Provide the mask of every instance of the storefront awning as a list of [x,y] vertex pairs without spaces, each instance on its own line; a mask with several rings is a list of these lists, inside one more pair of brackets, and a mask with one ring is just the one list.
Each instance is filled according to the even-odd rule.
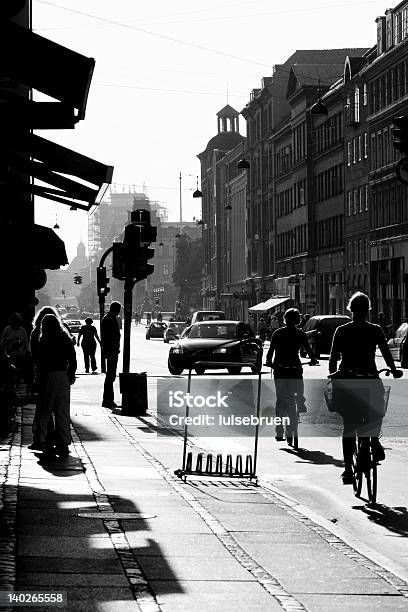
[[[113,168],[33,134],[29,134],[9,143],[8,165],[9,169],[8,182],[13,184],[15,188],[42,197],[87,211],[99,204],[106,190],[112,179]],[[21,174],[31,176],[41,183],[30,184],[21,179]]]
[[254,306],[249,308],[248,310],[252,312],[256,311],[260,312],[264,312],[269,310],[291,299],[290,297],[275,297],[269,299]]

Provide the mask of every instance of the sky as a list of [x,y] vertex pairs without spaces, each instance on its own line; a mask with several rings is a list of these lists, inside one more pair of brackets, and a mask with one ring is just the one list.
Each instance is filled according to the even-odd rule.
[[[376,43],[376,17],[383,14],[390,5],[377,0],[339,2],[335,0],[291,0],[285,3],[268,0],[208,0],[204,3],[193,0],[155,0],[151,2],[140,0],[33,0],[33,29],[39,34],[96,60],[85,118],[73,130],[41,131],[44,137],[114,167],[113,183],[116,191],[145,190],[150,198],[168,207],[169,220],[179,220],[179,174],[182,174],[183,220],[199,219],[201,215],[200,199],[191,199],[200,170],[197,154],[204,150],[209,139],[217,133],[216,114],[227,102],[240,112],[249,100],[252,89],[260,87],[262,77],[271,75],[273,66],[283,62],[297,49],[320,49],[358,47],[370,47]],[[65,205],[35,198],[36,222],[51,227],[58,221],[58,233],[65,242],[69,260],[75,255],[78,241],[87,242],[87,213],[80,210],[73,212]],[[245,135],[245,120],[240,116],[240,132]]]

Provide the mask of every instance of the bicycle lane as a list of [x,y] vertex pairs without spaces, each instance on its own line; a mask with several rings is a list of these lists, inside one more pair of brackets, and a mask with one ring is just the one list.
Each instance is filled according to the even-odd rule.
[[[383,610],[408,609],[405,583],[344,544],[341,540],[294,509],[277,496],[237,481],[223,480],[182,483],[173,476],[173,468],[180,467],[181,453],[181,440],[176,438],[159,438],[153,435],[156,420],[152,416],[138,419],[109,414],[106,416],[121,434],[184,504],[176,513],[167,507],[166,518],[148,520],[149,534],[167,550],[166,563],[172,570],[174,578],[164,575],[160,561],[143,558],[141,563],[150,585],[164,609],[183,609],[187,601],[200,609],[208,609],[202,603],[203,593],[214,610],[215,601],[221,609],[255,610],[265,604],[264,597],[269,595],[275,606],[285,609],[334,610],[347,606],[352,609]],[[194,554],[194,542],[201,539],[203,533],[214,536],[229,554],[229,561],[214,554]],[[130,522],[123,521],[124,530],[129,530],[130,543],[138,548],[148,536],[142,530],[134,531]],[[151,511],[158,501],[143,497],[136,490],[133,495],[142,511]],[[199,519],[200,529],[192,540],[188,524],[192,518],[190,510]],[[245,573],[245,578],[227,578],[225,572],[228,567],[238,568],[237,563]],[[168,585],[176,579],[180,587],[179,593]],[[127,477],[121,486],[129,488],[130,483]],[[182,519],[188,504],[187,523]]]

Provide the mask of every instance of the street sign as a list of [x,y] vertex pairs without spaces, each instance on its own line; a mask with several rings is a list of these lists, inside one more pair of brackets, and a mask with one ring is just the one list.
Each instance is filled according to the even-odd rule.
[[402,183],[406,185],[408,185],[408,157],[402,157],[399,161],[396,168],[396,175],[398,180]]

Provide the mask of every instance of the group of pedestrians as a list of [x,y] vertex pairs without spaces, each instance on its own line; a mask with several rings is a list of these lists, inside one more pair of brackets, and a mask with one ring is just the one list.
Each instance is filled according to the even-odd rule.
[[[351,321],[338,327],[334,334],[329,361],[329,374],[333,383],[333,404],[332,409],[340,414],[343,420],[343,433],[342,444],[345,469],[342,475],[343,484],[352,484],[353,476],[351,467],[356,434],[365,437],[371,437],[374,456],[377,461],[385,460],[385,453],[379,439],[383,419],[385,414],[384,399],[384,389],[375,361],[376,349],[379,348],[388,367],[395,379],[402,376],[402,371],[397,369],[390,351],[384,331],[380,325],[368,322],[369,311],[371,307],[369,297],[358,291],[351,298],[347,307],[353,317]],[[285,415],[285,403],[290,395],[297,394],[299,412],[306,412],[303,382],[303,370],[298,351],[302,349],[310,356],[309,365],[318,365],[305,332],[300,328],[301,316],[297,309],[291,308],[286,311],[284,317],[285,326],[275,331],[272,336],[266,359],[266,365],[273,368],[276,392],[276,416]],[[367,387],[365,395],[356,395],[354,387],[348,382],[356,378]],[[276,441],[283,440],[283,428],[278,426],[276,430]]]
[[33,423],[33,441],[29,448],[48,454],[58,455],[63,458],[69,454],[70,434],[70,386],[74,383],[77,364],[73,337],[63,324],[57,311],[49,306],[41,309],[37,314],[29,337],[23,323],[22,317],[16,312],[11,315],[9,325],[4,329],[0,342],[3,353],[10,361],[15,370],[15,378],[24,380],[36,398],[36,405]]
[[71,442],[70,423],[70,389],[76,379],[77,363],[75,345],[81,346],[84,358],[85,372],[97,373],[96,353],[97,343],[102,344],[106,361],[106,374],[103,395],[102,405],[111,408],[115,407],[113,386],[116,376],[118,357],[120,350],[120,327],[118,317],[121,310],[120,302],[112,302],[108,313],[101,322],[101,339],[90,317],[86,318],[76,341],[56,309],[48,305],[39,310],[33,322],[32,330],[29,335],[24,327],[22,317],[17,313],[13,313],[0,338],[0,366],[2,374],[1,389],[3,398],[7,397],[15,381],[24,380],[30,388],[35,398],[35,411],[33,421],[33,439],[29,449],[43,452],[43,456],[54,456],[65,457],[69,455],[69,446]]

